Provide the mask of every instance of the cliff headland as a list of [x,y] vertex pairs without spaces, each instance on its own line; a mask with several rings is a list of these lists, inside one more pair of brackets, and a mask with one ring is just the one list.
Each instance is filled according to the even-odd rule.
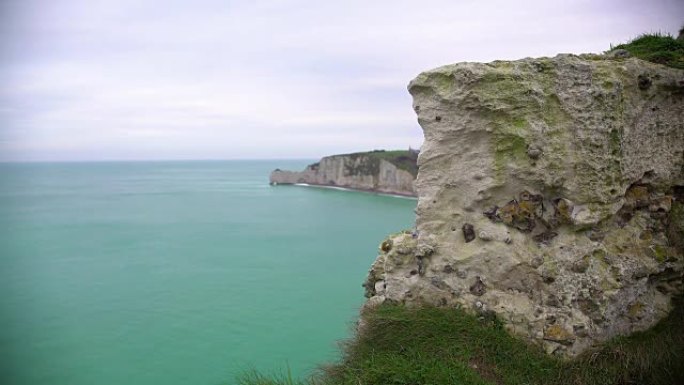
[[270,184],[274,185],[291,184],[301,184],[336,187],[381,193],[408,196],[415,196],[414,182],[417,174],[417,162],[418,152],[414,150],[400,150],[392,151],[377,150],[373,151],[329,156],[323,158],[318,162],[308,166],[302,171],[289,171],[277,169],[270,174]]

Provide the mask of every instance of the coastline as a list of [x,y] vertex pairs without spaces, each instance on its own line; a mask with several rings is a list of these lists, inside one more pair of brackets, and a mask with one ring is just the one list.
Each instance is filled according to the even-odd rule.
[[342,188],[379,194],[396,195],[407,197],[417,197],[414,184],[417,172],[417,150],[410,149],[408,150],[377,150],[348,154],[334,155],[323,157],[318,162],[310,164],[302,171],[289,171],[278,168],[272,171],[269,177],[269,184],[288,184],[292,185],[301,184],[324,187]]
[[278,183],[274,182],[269,184],[272,186],[292,186],[307,187],[329,189],[339,190],[343,191],[360,192],[368,193],[385,196],[408,199],[412,199],[416,200],[418,199],[417,195],[413,195],[399,192],[392,192],[382,191],[374,189],[368,189],[356,188],[344,186],[340,186],[320,184],[308,183]]

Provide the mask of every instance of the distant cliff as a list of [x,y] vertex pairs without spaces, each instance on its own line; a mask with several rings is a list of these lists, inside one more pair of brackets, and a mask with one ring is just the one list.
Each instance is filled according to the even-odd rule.
[[300,172],[275,169],[270,176],[271,185],[282,184],[304,184],[324,186],[334,186],[367,191],[410,196],[415,196],[414,183],[417,173],[417,160],[418,152],[413,150],[386,151],[380,150],[340,155],[335,155],[322,158],[319,162],[307,166],[305,170]]

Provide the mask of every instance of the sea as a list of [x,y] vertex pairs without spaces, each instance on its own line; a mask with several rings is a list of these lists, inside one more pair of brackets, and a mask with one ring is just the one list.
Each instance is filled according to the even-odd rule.
[[251,371],[302,378],[340,357],[338,344],[351,336],[364,297],[361,285],[378,252],[378,245],[388,234],[412,227],[414,220],[415,199],[304,186],[269,186],[268,175],[274,168],[302,170],[311,160],[100,162],[84,163],[0,163],[0,383],[7,385],[116,385],[235,384],[240,376]]

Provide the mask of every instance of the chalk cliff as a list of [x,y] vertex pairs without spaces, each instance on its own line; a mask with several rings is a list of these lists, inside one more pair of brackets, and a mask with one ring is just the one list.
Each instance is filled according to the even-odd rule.
[[305,170],[300,172],[279,170],[273,171],[270,176],[270,184],[304,184],[326,186],[332,186],[369,191],[410,196],[415,196],[414,183],[417,170],[416,161],[418,152],[412,151],[374,151],[358,153],[323,157],[318,163],[307,166]]
[[418,75],[408,86],[425,139],[418,160],[416,230],[391,236],[385,241],[365,283],[368,307],[387,301],[464,307],[478,313],[496,313],[511,331],[544,345],[548,352],[563,356],[573,356],[602,340],[648,328],[670,312],[672,297],[682,292],[684,237],[684,71],[635,59],[593,55],[560,55],[548,58],[447,65]]

